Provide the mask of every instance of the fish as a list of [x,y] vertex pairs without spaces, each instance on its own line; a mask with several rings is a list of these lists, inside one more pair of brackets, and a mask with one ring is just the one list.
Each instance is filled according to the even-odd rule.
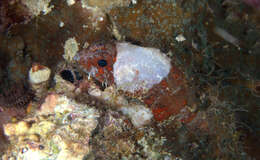
[[79,52],[75,57],[75,59],[79,66],[89,75],[100,82],[109,85],[115,85],[118,91],[122,91],[125,96],[132,97],[136,97],[142,101],[146,106],[152,110],[154,117],[156,121],[163,121],[174,115],[182,114],[183,115],[178,117],[185,117],[181,120],[187,119],[192,120],[188,115],[192,115],[188,109],[184,109],[187,104],[188,91],[184,74],[181,70],[172,63],[171,59],[164,54],[159,49],[148,47],[144,47],[125,42],[111,42],[107,43],[93,43],[87,48]]

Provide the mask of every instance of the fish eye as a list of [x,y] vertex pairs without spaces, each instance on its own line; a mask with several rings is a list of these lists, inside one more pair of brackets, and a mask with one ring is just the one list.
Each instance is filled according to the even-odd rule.
[[107,66],[107,61],[103,59],[102,59],[98,61],[98,65],[101,67],[103,67]]

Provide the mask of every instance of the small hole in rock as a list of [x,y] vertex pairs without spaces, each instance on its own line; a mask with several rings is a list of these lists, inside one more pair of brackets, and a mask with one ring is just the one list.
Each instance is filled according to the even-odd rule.
[[260,86],[256,86],[255,88],[256,92],[260,92]]
[[74,83],[74,77],[71,71],[69,70],[63,70],[63,72],[62,70],[60,74],[63,79],[72,83]]

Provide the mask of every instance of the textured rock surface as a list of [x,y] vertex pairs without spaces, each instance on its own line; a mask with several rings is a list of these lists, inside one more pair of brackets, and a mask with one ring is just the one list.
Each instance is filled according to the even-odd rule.
[[5,135],[9,138],[11,144],[17,144],[10,148],[2,158],[10,156],[17,159],[24,160],[34,159],[36,160],[47,159],[55,159],[59,160],[66,159],[70,159],[81,160],[90,151],[89,140],[91,133],[96,127],[98,123],[97,119],[99,115],[98,111],[88,106],[76,103],[72,100],[64,96],[50,95],[46,98],[44,105],[43,103],[41,107],[41,112],[32,117],[23,120],[17,123],[9,123],[4,126]]

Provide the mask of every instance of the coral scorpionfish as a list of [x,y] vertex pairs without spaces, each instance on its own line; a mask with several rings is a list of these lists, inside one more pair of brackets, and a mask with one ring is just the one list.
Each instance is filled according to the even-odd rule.
[[192,114],[186,108],[188,94],[184,76],[180,69],[179,69],[171,63],[171,60],[162,53],[161,53],[159,49],[137,46],[129,43],[116,43],[112,42],[110,43],[105,43],[93,44],[79,52],[75,57],[75,59],[84,71],[102,83],[105,83],[109,85],[115,84],[118,90],[122,91],[128,95],[138,95],[141,99],[152,111],[156,121],[162,121],[167,119],[173,115],[178,115],[178,116],[182,122],[187,122],[191,121]]

